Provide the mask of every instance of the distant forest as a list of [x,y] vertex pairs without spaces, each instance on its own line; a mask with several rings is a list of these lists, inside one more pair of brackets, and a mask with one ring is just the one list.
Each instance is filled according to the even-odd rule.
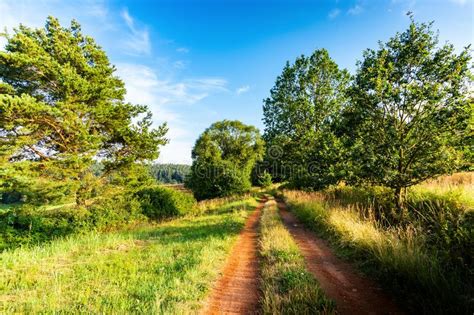
[[190,172],[190,166],[183,164],[154,164],[150,166],[150,172],[153,177],[158,181],[162,183],[171,184],[180,184],[184,183],[185,176]]

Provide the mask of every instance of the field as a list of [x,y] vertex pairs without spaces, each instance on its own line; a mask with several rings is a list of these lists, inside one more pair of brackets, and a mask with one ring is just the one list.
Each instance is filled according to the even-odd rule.
[[69,312],[116,313],[132,312],[145,313],[187,313],[200,308],[203,298],[218,275],[228,252],[249,213],[255,207],[255,200],[247,198],[222,207],[208,206],[205,208],[212,213],[199,216],[177,219],[159,224],[149,225],[134,229],[108,233],[90,233],[56,240],[48,244],[5,251],[0,254],[0,313],[38,313]]
[[[186,216],[156,223],[143,221],[107,231],[94,231],[75,233],[40,243],[4,250],[0,255],[0,313],[82,312],[103,313],[137,312],[142,313],[193,313],[203,309],[214,285],[222,276],[221,272],[232,258],[241,259],[241,249],[233,247],[247,218],[257,204],[254,196],[259,190],[255,188],[254,193],[200,201]],[[370,278],[379,282],[403,310],[433,313],[466,313],[474,307],[469,300],[473,296],[472,275],[472,215],[474,211],[473,173],[459,173],[412,187],[408,192],[406,217],[402,220],[393,216],[387,190],[380,187],[354,187],[341,185],[318,192],[307,192],[295,190],[270,190],[272,194],[283,197],[292,212],[322,240],[329,240],[330,249],[317,249],[315,253],[334,250],[336,255],[353,264]],[[253,245],[259,253],[260,263],[252,266],[260,276],[258,285],[245,290],[262,291],[257,303],[263,314],[304,313],[335,313],[339,307],[317,282],[325,280],[325,288],[335,285],[340,290],[345,290],[336,278],[321,278],[322,274],[308,272],[308,263],[312,263],[292,237],[294,223],[285,227],[273,197],[268,196],[259,221],[258,242]],[[362,285],[355,298],[365,299],[362,294],[377,295],[363,289],[365,281],[349,268],[344,276]],[[240,270],[226,268],[226,282],[239,281]],[[347,269],[326,257],[325,266]],[[223,291],[233,295],[232,290],[243,290],[234,285],[224,286]],[[352,302],[342,308],[364,307]],[[60,207],[48,206],[48,212],[60,211]],[[222,295],[214,292],[217,306]]]

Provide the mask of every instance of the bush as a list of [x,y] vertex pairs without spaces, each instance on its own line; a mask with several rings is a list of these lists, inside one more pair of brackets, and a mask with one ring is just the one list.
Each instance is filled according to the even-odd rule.
[[137,193],[124,192],[109,192],[109,194],[95,200],[93,204],[81,207],[71,206],[40,207],[32,204],[25,204],[0,213],[0,250],[11,248],[21,245],[36,244],[48,241],[75,233],[80,233],[92,230],[110,230],[150,218],[156,220],[185,214],[193,210],[196,203],[194,197],[190,194],[159,186],[154,186],[141,189]]
[[140,202],[143,214],[152,219],[156,220],[186,214],[192,211],[196,204],[196,200],[191,194],[169,188],[158,186],[153,186],[142,189],[135,193],[136,196]]
[[258,183],[260,187],[267,188],[271,186],[272,184],[272,178],[271,174],[266,171],[264,173],[259,176],[259,180]]
[[0,214],[0,250],[11,248],[21,245],[36,244],[52,240],[59,237],[63,237],[75,233],[79,233],[89,231],[94,229],[101,230],[107,230],[123,226],[132,222],[145,219],[141,212],[140,202],[135,198],[127,194],[115,194],[98,200],[93,204],[87,207],[81,207],[67,206],[51,209],[40,207],[30,204],[26,204],[12,209]]
[[240,194],[246,192],[251,189],[250,172],[248,169],[238,169],[232,162],[226,161],[218,161],[220,162],[208,163],[193,163],[191,176],[188,177],[185,185],[193,191],[195,197],[199,200],[214,198],[219,197],[224,197],[236,194]]

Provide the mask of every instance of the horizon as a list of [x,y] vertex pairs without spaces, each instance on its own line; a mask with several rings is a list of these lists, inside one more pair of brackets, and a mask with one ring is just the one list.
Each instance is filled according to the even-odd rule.
[[[429,1],[395,0],[380,2],[364,0],[354,1],[300,1],[293,3],[283,1],[269,2],[231,1],[224,3],[213,1],[147,2],[86,0],[75,3],[61,3],[57,1],[0,1],[0,28],[10,31],[21,23],[33,27],[43,27],[48,15],[56,16],[64,26],[74,18],[81,24],[84,33],[93,37],[105,50],[110,60],[117,68],[116,74],[125,82],[127,93],[126,100],[132,103],[148,105],[152,112],[155,126],[167,121],[169,127],[168,138],[171,142],[160,149],[159,163],[191,164],[191,149],[199,135],[216,120],[235,119],[255,126],[263,132],[262,115],[262,100],[267,97],[276,79],[287,61],[291,63],[301,54],[310,55],[315,49],[325,48],[341,68],[346,68],[353,74],[364,50],[377,47],[379,41],[385,42],[396,33],[405,30],[409,23],[406,12],[413,12],[416,21],[425,22],[434,21],[434,29],[439,31],[440,44],[449,41],[458,51],[473,42],[473,20],[474,0]],[[0,41],[1,49],[6,42]]]

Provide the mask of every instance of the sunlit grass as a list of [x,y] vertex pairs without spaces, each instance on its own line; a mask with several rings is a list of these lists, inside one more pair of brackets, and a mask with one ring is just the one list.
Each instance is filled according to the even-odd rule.
[[191,217],[170,221],[162,224],[145,226],[135,230],[102,234],[94,233],[57,240],[45,245],[6,251],[0,254],[0,313],[51,313],[55,312],[118,313],[188,313],[197,311],[223,264],[227,253],[243,225],[246,217],[252,208],[247,201],[244,207],[235,206],[230,211],[196,217]]
[[369,207],[361,208],[361,204],[352,204],[347,201],[355,195],[342,195],[349,198],[340,203],[332,193],[328,196],[326,192],[307,193],[299,191],[284,191],[284,196],[295,214],[309,226],[322,236],[329,239],[338,250],[339,254],[359,263],[362,269],[381,279],[388,287],[392,289],[414,310],[421,310],[432,313],[447,312],[465,312],[473,307],[471,299],[473,291],[472,284],[458,272],[458,267],[448,267],[443,264],[448,260],[442,260],[442,248],[436,249],[432,246],[428,246],[428,240],[434,238],[421,228],[421,223],[406,224],[400,225],[382,223],[376,219],[375,209]]
[[272,200],[267,203],[263,210],[263,214],[261,220],[261,237],[260,246],[262,261],[262,309],[265,314],[325,314],[334,312],[334,303],[327,299],[316,281],[310,273],[305,269],[305,261],[296,244],[289,233],[284,227],[278,215],[275,202]]

